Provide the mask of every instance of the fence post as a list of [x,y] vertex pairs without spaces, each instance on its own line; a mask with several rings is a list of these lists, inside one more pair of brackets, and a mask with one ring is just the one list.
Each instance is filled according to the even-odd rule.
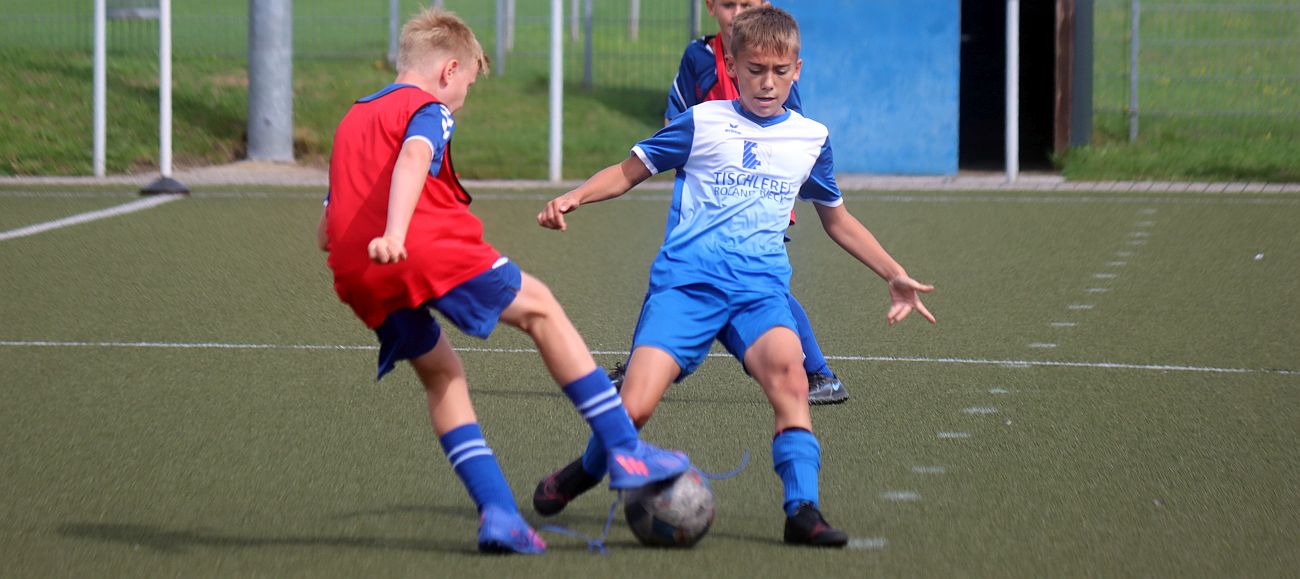
[[106,0],[94,0],[94,40],[93,73],[93,151],[92,160],[93,174],[96,178],[105,176],[106,142]]
[[1013,183],[1018,178],[1019,166],[1019,94],[1020,84],[1019,77],[1020,55],[1020,0],[1006,0],[1006,28],[1005,131],[1005,164],[1006,180]]
[[1094,0],[1078,0],[1075,14],[1076,18],[1074,31],[1075,47],[1075,59],[1073,65],[1072,95],[1071,100],[1070,140],[1068,145],[1073,147],[1089,145],[1093,128],[1093,108],[1094,32]]
[[590,89],[594,86],[593,75],[593,47],[594,25],[594,0],[585,0],[584,5],[584,13],[583,17],[584,23],[584,69],[582,85],[584,89]]
[[700,11],[699,0],[688,0],[689,6],[689,19],[690,33],[688,42],[697,38],[700,36]]
[[570,27],[570,40],[577,43],[580,37],[580,19],[581,11],[580,6],[581,0],[570,0],[570,14],[569,19]]
[[515,38],[516,10],[516,0],[507,0],[506,7],[506,17],[507,21],[506,30],[506,50],[513,53]]
[[395,67],[397,58],[398,48],[398,29],[399,7],[398,9],[399,0],[389,0],[388,36],[389,44],[388,42],[387,62]]
[[629,5],[629,40],[635,42],[639,39],[640,4],[640,0],[630,0]]
[[160,108],[159,121],[160,153],[159,157],[160,177],[140,190],[142,195],[160,194],[189,193],[189,188],[172,178],[172,35],[171,26],[171,0],[160,0],[159,7],[159,94]]
[[550,59],[549,100],[549,162],[548,179],[552,182],[559,182],[562,176],[563,112],[563,0],[551,0]]
[[248,65],[249,84],[248,95],[248,158],[253,160],[294,161],[293,140],[292,27],[291,0],[251,0],[250,7]]
[[506,67],[505,64],[507,31],[506,16],[506,0],[496,0],[495,4],[496,8],[495,20],[496,26],[495,58],[492,64],[496,76],[504,76]]
[[1128,138],[1130,143],[1136,142],[1138,136],[1139,108],[1139,65],[1140,29],[1140,0],[1131,0],[1131,22],[1129,56],[1129,99],[1128,122]]

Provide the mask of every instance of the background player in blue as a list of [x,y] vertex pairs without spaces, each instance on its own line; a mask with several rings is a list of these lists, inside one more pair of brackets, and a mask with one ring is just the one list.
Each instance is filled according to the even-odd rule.
[[[654,260],[621,396],[630,415],[638,425],[646,424],[669,385],[686,377],[703,361],[716,338],[761,385],[774,411],[773,465],[783,485],[784,540],[791,544],[843,547],[848,536],[825,522],[819,507],[820,446],[812,430],[800,344],[788,299],[790,267],[782,238],[795,197],[813,202],[826,233],[841,247],[886,280],[892,304],[886,317],[891,325],[915,311],[935,322],[917,295],[934,289],[912,279],[865,227],[846,210],[834,179],[832,155],[826,127],[782,106],[800,69],[798,25],[785,11],[764,6],[744,13],[735,20],[727,69],[738,80],[739,100],[703,102],[678,116],[654,136],[637,144],[625,162],[603,169],[578,188],[549,202],[537,217],[540,226],[565,230],[565,216],[583,204],[617,197],[661,170],[676,169],[676,181],[662,248]],[[589,451],[582,459],[544,478],[533,501],[540,514],[553,514],[604,475],[603,453]]]
[[[682,57],[678,72],[668,93],[665,115],[665,123],[694,105],[712,100],[734,100],[738,95],[734,79],[725,70],[725,59],[733,19],[744,11],[770,4],[763,0],[707,0],[706,4],[710,14],[718,21],[719,34],[696,39],[689,43]],[[791,305],[804,353],[804,365],[809,384],[809,404],[838,404],[848,400],[849,394],[839,378],[830,368],[817,340],[806,312],[798,300],[791,294]],[[785,105],[787,109],[802,113],[797,82],[792,85]],[[616,366],[612,377],[619,386],[621,366]],[[795,221],[791,213],[791,225]]]

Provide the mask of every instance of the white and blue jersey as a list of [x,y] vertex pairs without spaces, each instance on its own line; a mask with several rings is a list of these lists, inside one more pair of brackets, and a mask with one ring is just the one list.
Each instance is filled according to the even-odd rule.
[[665,128],[632,148],[652,174],[671,169],[678,169],[663,245],[651,268],[650,292],[693,284],[710,284],[725,291],[788,290],[791,269],[783,240],[795,198],[833,207],[843,202],[834,178],[832,152],[826,127],[791,110],[769,118],[756,117],[741,107],[738,101],[708,101],[691,108],[674,118]]

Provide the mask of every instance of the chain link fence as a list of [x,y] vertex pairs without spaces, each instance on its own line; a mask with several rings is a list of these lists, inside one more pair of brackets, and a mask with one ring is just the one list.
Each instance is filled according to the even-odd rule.
[[1150,138],[1196,138],[1209,136],[1300,142],[1300,1],[1241,0],[1206,3],[1170,0],[1097,0],[1096,9],[1094,99],[1097,127],[1108,140],[1146,140]]
[[[566,72],[570,79],[609,88],[667,88],[686,42],[700,30],[700,0],[565,0]],[[295,59],[386,59],[390,53],[390,0],[317,0],[293,3]],[[550,0],[443,0],[435,2],[463,17],[476,32],[496,67],[510,75],[546,75],[549,56]],[[89,52],[92,48],[92,2],[88,0],[0,0],[0,50],[74,51]],[[176,60],[199,57],[247,57],[248,0],[173,1],[173,55]],[[108,48],[110,56],[156,54],[158,41],[157,0],[108,0]],[[401,0],[396,3],[399,23],[426,5],[429,0]],[[712,21],[705,14],[706,33]],[[498,19],[498,8],[509,17]]]

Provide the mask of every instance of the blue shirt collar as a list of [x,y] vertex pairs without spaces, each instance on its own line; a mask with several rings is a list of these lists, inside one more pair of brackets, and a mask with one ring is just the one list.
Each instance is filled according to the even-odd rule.
[[731,101],[735,111],[761,127],[768,127],[784,121],[790,116],[790,110],[783,107],[783,112],[779,114],[768,117],[760,117],[754,114],[743,107],[738,99]]
[[382,97],[396,90],[403,88],[419,88],[414,85],[405,83],[393,83],[388,85],[376,92],[360,99],[356,102],[363,103],[372,101]]

